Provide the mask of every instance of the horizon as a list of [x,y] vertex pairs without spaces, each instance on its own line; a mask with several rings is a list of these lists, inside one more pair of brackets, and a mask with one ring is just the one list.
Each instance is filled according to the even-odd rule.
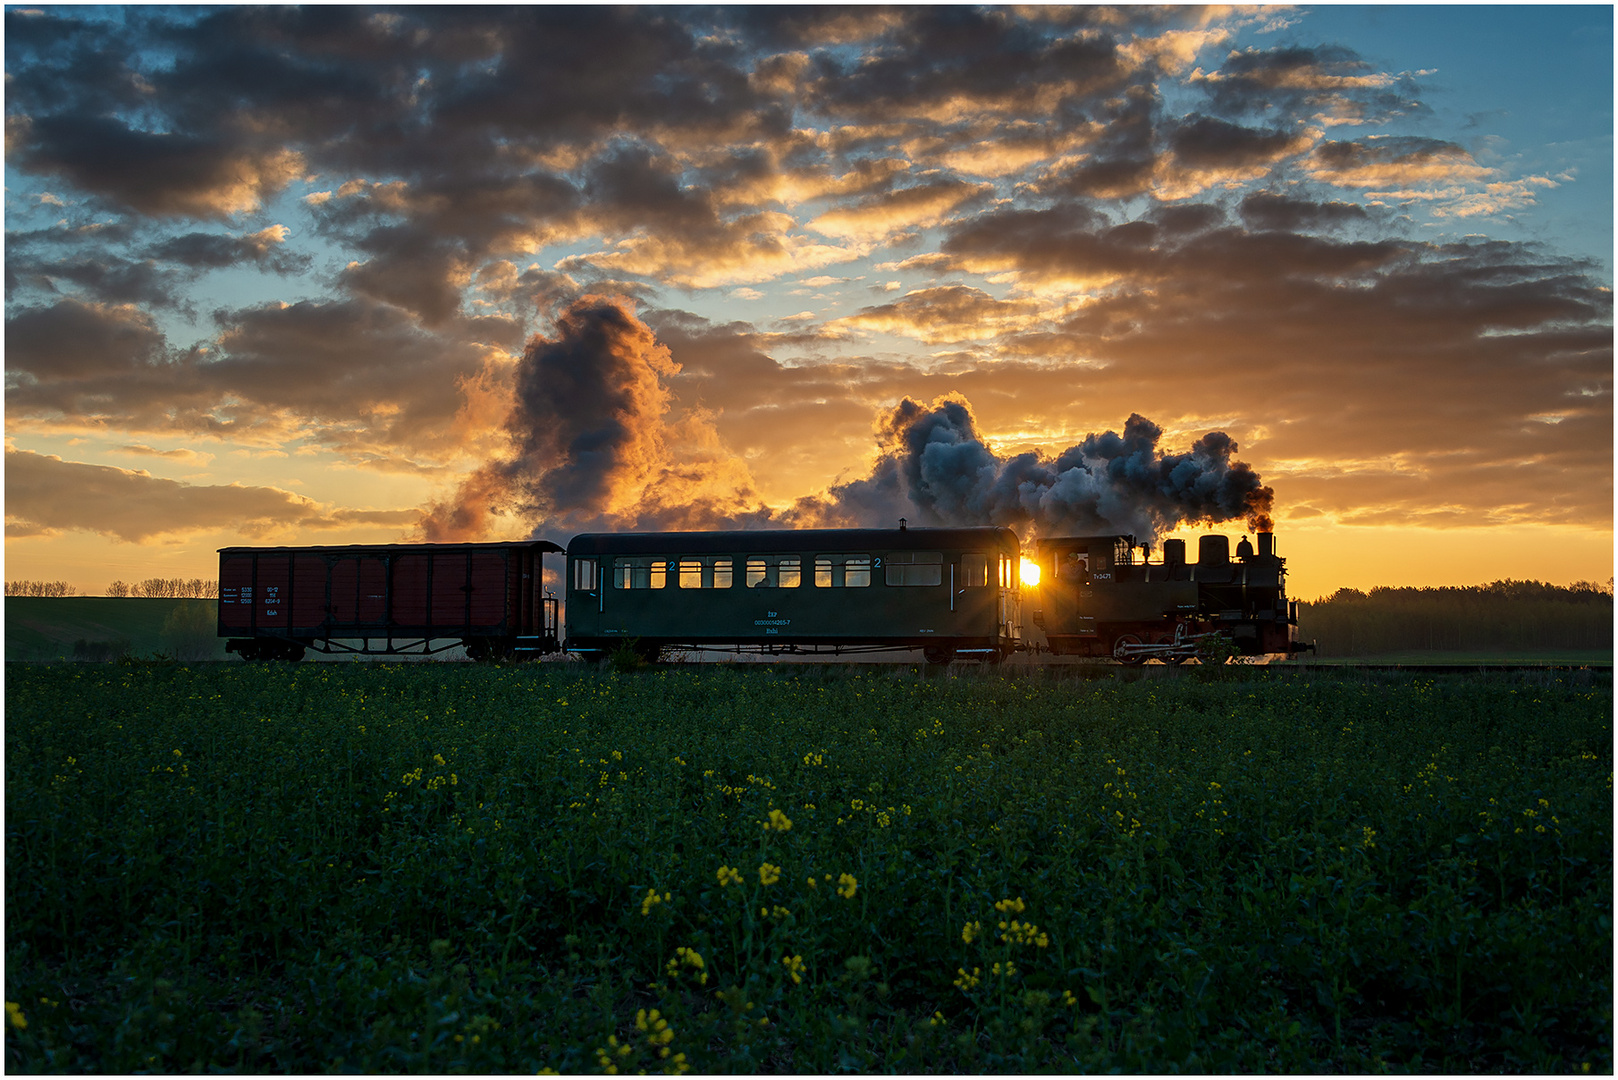
[[1542,7],[1172,9],[318,9],[10,7],[7,17],[6,579],[66,580],[85,595],[115,580],[215,577],[218,547],[566,537],[582,530],[874,523],[1005,524],[1031,535],[1117,531],[1154,539],[1243,533],[1271,519],[1295,598],[1362,589],[1612,578],[1612,7]]

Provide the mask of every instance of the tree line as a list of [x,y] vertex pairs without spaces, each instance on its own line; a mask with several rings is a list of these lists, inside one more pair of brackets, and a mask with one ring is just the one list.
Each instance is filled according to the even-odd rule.
[[[218,597],[218,584],[216,580],[196,578],[191,579],[154,577],[131,583],[116,580],[107,586],[105,596],[119,598],[197,598],[214,599]],[[68,597],[76,595],[76,589],[65,581],[41,581],[24,579],[4,583],[5,596],[32,597]]]
[[1313,602],[1298,603],[1299,639],[1316,641],[1321,656],[1358,656],[1414,650],[1506,652],[1613,648],[1613,584],[1611,579],[1604,585],[1585,581],[1562,587],[1534,581],[1503,580],[1473,587],[1376,587],[1367,592],[1346,588]]
[[218,581],[210,579],[149,578],[132,584],[115,581],[108,586],[106,596],[113,597],[184,598],[218,598]]

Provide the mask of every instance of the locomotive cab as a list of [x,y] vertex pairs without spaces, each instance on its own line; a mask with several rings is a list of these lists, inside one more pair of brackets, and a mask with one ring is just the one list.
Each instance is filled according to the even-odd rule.
[[1128,664],[1152,659],[1175,664],[1193,657],[1214,634],[1224,634],[1242,656],[1291,655],[1296,652],[1296,608],[1285,596],[1285,561],[1276,555],[1273,533],[1257,533],[1257,546],[1243,536],[1233,560],[1228,537],[1216,534],[1199,537],[1196,562],[1187,562],[1184,540],[1166,541],[1159,561],[1149,559],[1149,548],[1128,535],[1043,538],[1035,542],[1033,558],[1041,570],[1032,622],[1045,632],[1050,651],[1059,655],[1112,657]]

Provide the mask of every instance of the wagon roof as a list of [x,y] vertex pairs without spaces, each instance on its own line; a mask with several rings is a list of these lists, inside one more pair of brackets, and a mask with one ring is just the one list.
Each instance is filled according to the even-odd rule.
[[575,536],[567,547],[568,555],[637,554],[808,552],[939,549],[1008,549],[1015,554],[1019,547],[1016,535],[1010,528],[988,526],[948,528],[762,530],[636,533],[589,533]]
[[303,553],[331,555],[374,553],[381,554],[405,554],[424,551],[443,552],[501,549],[536,549],[542,552],[562,553],[565,548],[549,540],[524,540],[477,543],[375,544],[297,546],[238,546],[218,549],[219,554],[268,553],[294,554]]

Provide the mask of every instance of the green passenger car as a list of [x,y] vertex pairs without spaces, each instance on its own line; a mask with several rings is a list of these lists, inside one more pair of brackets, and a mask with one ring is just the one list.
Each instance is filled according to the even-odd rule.
[[1010,529],[995,527],[600,534],[576,535],[567,547],[565,627],[568,650],[589,654],[629,644],[647,656],[667,647],[728,649],[777,653],[923,649],[929,661],[945,663],[957,656],[1001,659],[1015,649],[1020,638],[1019,541]]

